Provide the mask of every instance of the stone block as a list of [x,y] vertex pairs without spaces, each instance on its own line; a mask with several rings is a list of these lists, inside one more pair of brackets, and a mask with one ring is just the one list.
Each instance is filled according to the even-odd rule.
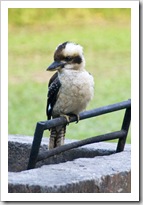
[[[30,170],[26,170],[33,138],[25,136],[15,136],[9,135],[9,174],[8,179],[9,183],[8,187],[9,193],[127,193],[131,192],[131,145],[126,144],[124,151],[119,153],[115,153],[116,147],[116,143],[106,143],[104,142],[96,143],[71,150],[50,158],[37,163],[35,169]],[[41,143],[40,152],[47,150],[48,138],[43,138]],[[72,140],[66,140],[66,144],[74,141]]]

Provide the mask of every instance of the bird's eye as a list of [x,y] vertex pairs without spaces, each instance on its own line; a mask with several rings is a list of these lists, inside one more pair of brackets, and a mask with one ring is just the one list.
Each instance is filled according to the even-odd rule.
[[65,58],[66,61],[71,61],[73,59],[69,56],[68,56],[66,57]]

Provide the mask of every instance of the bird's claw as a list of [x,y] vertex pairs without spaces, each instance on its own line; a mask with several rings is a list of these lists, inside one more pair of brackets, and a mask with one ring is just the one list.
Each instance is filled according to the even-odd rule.
[[75,115],[77,119],[76,124],[79,122],[80,118],[80,116],[79,115]]
[[65,118],[67,122],[67,125],[69,125],[70,121],[70,116],[69,115],[61,114],[60,116]]
[[81,117],[77,114],[73,114],[71,113],[67,115],[62,114],[61,116],[60,114],[60,116],[65,118],[67,122],[67,125],[69,125],[70,121],[70,117],[75,116],[76,118],[76,124],[79,122],[80,118]]

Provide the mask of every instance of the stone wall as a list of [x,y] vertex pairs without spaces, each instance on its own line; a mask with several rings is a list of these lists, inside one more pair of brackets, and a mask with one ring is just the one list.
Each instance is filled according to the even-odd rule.
[[[29,158],[30,151],[32,143],[33,137],[23,136],[19,136],[9,135],[9,183],[8,185],[9,193],[86,193],[127,193],[131,192],[131,154],[130,145],[126,145],[124,151],[119,153],[115,153],[116,147],[116,143],[106,143],[102,142],[88,145],[65,152],[61,154],[42,161],[37,163],[35,169],[30,170],[26,170]],[[41,143],[40,152],[47,150],[48,138],[43,138]],[[72,140],[66,140],[66,144],[74,141]]]

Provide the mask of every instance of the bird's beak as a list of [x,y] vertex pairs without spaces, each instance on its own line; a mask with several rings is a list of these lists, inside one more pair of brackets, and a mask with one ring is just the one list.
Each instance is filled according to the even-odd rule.
[[45,70],[50,71],[52,71],[57,70],[61,68],[63,68],[66,63],[64,62],[59,62],[55,61]]

